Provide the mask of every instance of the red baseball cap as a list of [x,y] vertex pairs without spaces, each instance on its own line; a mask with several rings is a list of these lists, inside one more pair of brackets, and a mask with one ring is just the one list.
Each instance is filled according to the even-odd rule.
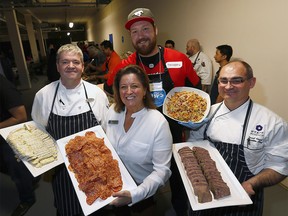
[[150,10],[146,8],[139,8],[135,9],[128,15],[128,19],[125,25],[125,28],[128,30],[130,30],[131,25],[138,21],[147,21],[153,24],[154,26],[154,16]]

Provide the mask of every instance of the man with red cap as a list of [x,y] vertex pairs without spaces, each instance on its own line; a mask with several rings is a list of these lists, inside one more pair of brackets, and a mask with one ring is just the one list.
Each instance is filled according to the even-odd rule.
[[[150,82],[150,90],[155,104],[161,112],[164,100],[168,92],[175,87],[187,86],[194,87],[201,89],[201,82],[194,69],[190,60],[182,53],[178,51],[170,49],[167,49],[157,45],[157,37],[158,30],[156,26],[154,17],[151,11],[146,8],[137,8],[128,15],[128,20],[125,25],[125,27],[130,33],[132,43],[136,51],[117,65],[104,86],[105,91],[112,94],[112,86],[115,75],[120,69],[132,64],[136,64],[143,68],[148,75]],[[170,185],[172,193],[172,203],[177,215],[185,216],[188,208],[188,201],[185,189],[176,164],[172,157],[171,166],[172,175],[170,179]],[[178,143],[183,141],[182,138],[183,127],[175,121],[167,118],[173,138],[173,143]]]

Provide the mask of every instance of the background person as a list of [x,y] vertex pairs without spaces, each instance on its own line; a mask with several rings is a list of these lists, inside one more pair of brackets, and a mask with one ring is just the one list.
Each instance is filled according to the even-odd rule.
[[[13,212],[10,216],[21,216],[26,214],[26,213],[36,201],[34,190],[34,184],[40,180],[40,177],[34,178],[30,172],[26,167],[22,161],[17,161],[15,154],[8,144],[4,138],[0,134],[0,171],[9,174],[13,182],[15,183],[19,197],[20,203]],[[13,84],[0,74],[0,129],[18,124],[27,121],[27,115],[25,107],[23,103],[22,98],[20,93]]]
[[101,48],[103,52],[106,56],[106,61],[104,62],[105,68],[105,74],[101,75],[96,75],[95,77],[98,79],[107,80],[114,69],[121,61],[121,59],[119,55],[115,52],[113,48],[113,44],[109,41],[108,40],[104,40],[100,45]]
[[[67,44],[60,47],[57,52],[57,68],[60,74],[60,80],[53,82],[39,90],[36,94],[33,103],[31,116],[34,121],[45,127],[52,137],[56,140],[84,130],[94,126],[103,124],[108,110],[108,100],[104,92],[97,86],[82,80],[81,77],[84,70],[83,54],[81,50],[78,46],[71,44]],[[55,206],[57,209],[57,214],[63,216],[68,216],[81,215],[82,211],[78,199],[67,171],[64,164],[56,167],[56,172],[52,182],[55,201]]]
[[[191,61],[182,53],[176,50],[164,48],[160,46],[157,46],[157,36],[158,30],[155,24],[154,16],[150,10],[146,8],[137,8],[129,14],[125,27],[130,33],[132,43],[136,51],[127,58],[123,60],[117,66],[109,78],[104,84],[104,90],[111,94],[113,81],[115,76],[120,69],[128,65],[135,64],[143,68],[145,72],[148,76],[150,81],[150,89],[154,89],[151,93],[158,110],[162,112],[162,106],[167,93],[174,87],[188,86],[191,87],[201,88],[201,82],[193,68]],[[172,203],[173,207],[179,216],[184,216],[187,214],[188,206],[188,198],[178,169],[173,157],[172,156],[171,165],[172,174],[170,178],[170,184],[172,195]],[[183,127],[173,120],[167,118],[173,138],[173,143],[178,143],[183,142]]]
[[165,48],[175,49],[175,42],[172,40],[166,40],[165,44]]
[[280,183],[288,174],[288,125],[286,121],[268,109],[258,104],[253,102],[249,95],[250,90],[255,86],[256,79],[253,75],[253,71],[250,65],[243,61],[233,61],[223,66],[220,72],[218,88],[220,94],[224,100],[221,103],[215,104],[211,107],[209,122],[197,131],[191,131],[188,141],[203,140],[204,137],[213,143],[245,190],[253,201],[253,205],[218,208],[194,212],[190,215],[236,215],[253,215],[257,216],[262,215],[263,209],[263,188]]
[[0,74],[3,76],[13,84],[15,85],[16,83],[17,77],[14,73],[12,69],[12,65],[10,59],[5,56],[4,52],[0,49]]
[[93,45],[89,46],[88,45],[87,51],[89,55],[90,61],[90,62],[86,64],[85,71],[83,79],[84,79],[87,81],[94,82],[92,83],[98,84],[103,82],[102,80],[97,78],[98,75],[103,75],[107,72],[104,70],[106,70],[105,66],[106,56],[101,50]]
[[199,77],[201,78],[202,90],[208,93],[212,80],[212,63],[210,59],[201,49],[199,41],[196,39],[191,39],[187,42],[186,47],[186,53],[193,64],[194,69]]
[[211,87],[210,94],[211,105],[221,102],[224,99],[219,95],[218,88],[218,79],[221,68],[227,64],[230,60],[232,56],[233,52],[233,50],[231,46],[229,45],[220,45],[216,47],[216,52],[214,56],[215,61],[220,65],[219,69],[218,70],[215,74],[213,82]]
[[[115,103],[111,106],[107,115],[106,134],[130,174],[138,186],[137,188],[130,191],[121,191],[112,195],[118,198],[110,204],[118,207],[125,206],[120,210],[116,208],[116,215],[128,216],[132,212],[137,212],[137,215],[157,215],[153,198],[159,187],[164,186],[171,174],[170,167],[170,162],[172,154],[172,136],[170,131],[168,122],[161,113],[157,111],[149,90],[149,80],[143,69],[136,65],[132,65],[120,70],[116,75],[114,83],[114,95]],[[133,205],[129,207],[126,205]]]

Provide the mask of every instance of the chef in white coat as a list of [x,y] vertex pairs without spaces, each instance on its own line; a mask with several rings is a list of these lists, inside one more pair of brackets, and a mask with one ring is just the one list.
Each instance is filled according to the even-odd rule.
[[[104,123],[106,114],[108,110],[108,99],[106,95],[101,89],[94,85],[85,81],[81,78],[84,68],[83,54],[80,48],[76,45],[71,44],[67,44],[62,46],[58,49],[56,63],[57,69],[60,74],[60,79],[45,86],[36,93],[33,104],[31,114],[34,121],[46,128],[46,129],[55,140],[60,139],[64,137]],[[83,215],[82,210],[71,181],[65,166],[62,164],[56,168],[55,174],[53,177],[52,185],[54,194],[54,202],[58,216],[79,216]]]
[[218,208],[193,212],[190,215],[262,215],[263,209],[263,188],[274,185],[282,181],[288,174],[288,126],[286,121],[268,109],[258,104],[253,102],[249,95],[250,90],[255,86],[256,79],[253,75],[253,71],[248,63],[241,61],[233,61],[224,66],[220,72],[218,80],[218,86],[219,94],[224,98],[223,102],[213,105],[209,115],[209,121],[202,126],[199,130],[191,130],[188,141],[207,139],[213,143],[253,201],[253,205]]

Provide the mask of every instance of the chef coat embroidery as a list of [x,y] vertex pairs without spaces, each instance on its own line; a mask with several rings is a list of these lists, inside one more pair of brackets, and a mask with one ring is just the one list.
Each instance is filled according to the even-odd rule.
[[264,127],[261,125],[256,125],[255,129],[252,129],[250,133],[249,137],[247,141],[247,145],[243,147],[245,147],[251,150],[259,150],[263,148],[264,148],[263,142],[264,138]]

